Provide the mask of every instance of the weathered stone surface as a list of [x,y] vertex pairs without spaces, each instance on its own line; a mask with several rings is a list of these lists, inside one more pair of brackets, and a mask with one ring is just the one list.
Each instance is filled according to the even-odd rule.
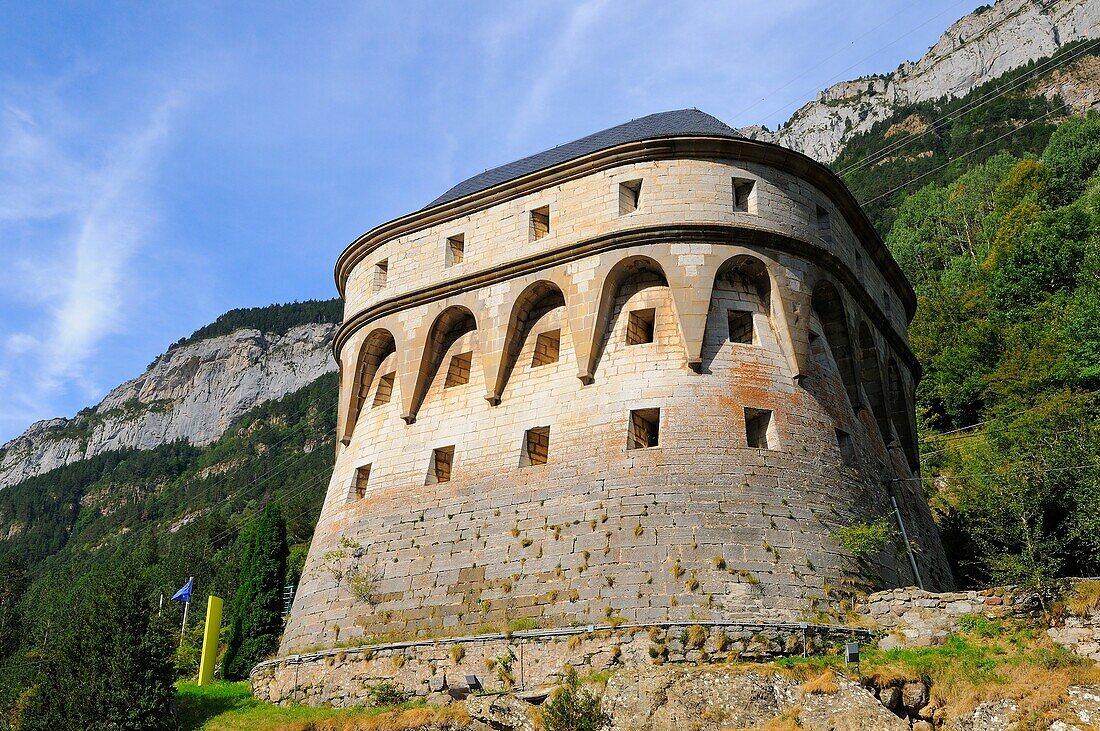
[[721,729],[759,726],[783,715],[797,716],[801,727],[813,731],[903,731],[910,725],[885,709],[871,693],[856,683],[840,678],[837,692],[826,694],[804,693],[795,681],[777,674],[762,675],[742,670],[646,668],[622,670],[609,680],[603,699],[603,709],[613,715],[613,729],[627,731],[717,731]]
[[[1090,0],[1062,0],[1040,3],[1029,0],[1002,0],[955,21],[919,61],[903,63],[891,74],[840,82],[818,93],[816,100],[803,106],[775,133],[754,126],[740,130],[755,138],[775,142],[829,163],[834,160],[848,140],[889,116],[899,107],[942,97],[960,97],[976,87],[1030,61],[1053,54],[1064,44],[1100,35],[1100,6]],[[1087,70],[1050,75],[1036,91],[1048,96],[1059,95],[1070,101],[1077,111],[1085,110],[1097,95]]]
[[[169,350],[140,376],[113,389],[92,412],[69,419],[52,419],[35,423],[20,436],[0,447],[0,488],[99,453],[126,448],[149,449],[180,438],[200,446],[218,439],[233,421],[258,404],[281,397],[336,369],[330,348],[336,325],[326,323],[299,326],[282,335],[266,335],[255,330],[241,330]],[[77,428],[88,431],[87,436],[65,436]]]
[[[526,619],[548,628],[607,621],[648,622],[761,618],[797,620],[833,600],[824,595],[849,584],[854,561],[833,536],[839,527],[894,514],[886,484],[892,485],[926,583],[948,589],[952,580],[924,495],[914,477],[913,362],[905,342],[912,290],[826,171],[776,147],[766,164],[753,158],[761,146],[723,137],[721,158],[657,149],[642,160],[620,147],[560,166],[513,192],[471,195],[462,212],[429,209],[376,229],[353,244],[338,267],[346,300],[346,323],[337,340],[342,375],[336,463],[279,654],[384,635],[428,638]],[[868,571],[886,587],[915,581],[900,543],[868,559]],[[644,193],[637,209],[622,213],[619,186],[639,179]],[[443,243],[461,233],[468,246],[461,264],[447,264]],[[639,412],[657,420],[657,444],[637,442]],[[559,360],[536,364],[539,338],[554,336]],[[369,598],[337,579],[349,569],[369,578]],[[350,540],[364,554],[333,569],[331,556]],[[549,206],[552,225],[546,236],[534,236],[531,216]],[[670,642],[668,660],[703,659],[697,648]],[[545,462],[530,459],[531,430],[548,440]],[[734,180],[753,184],[743,207],[735,202]],[[760,435],[749,436],[750,421],[767,417]],[[703,238],[668,231],[706,226]],[[776,652],[747,638],[745,651]]]
[[529,713],[530,706],[512,695],[506,694],[478,695],[469,697],[465,702],[466,711],[472,719],[482,722],[494,729],[506,729],[510,731],[533,731],[534,725]]

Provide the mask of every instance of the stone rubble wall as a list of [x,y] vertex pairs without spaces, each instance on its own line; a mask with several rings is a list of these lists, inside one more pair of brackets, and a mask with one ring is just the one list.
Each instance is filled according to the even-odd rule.
[[485,691],[549,688],[557,684],[568,666],[582,676],[621,668],[732,659],[760,661],[836,647],[853,639],[866,643],[870,637],[868,630],[824,625],[790,625],[709,623],[693,625],[579,628],[554,632],[519,632],[510,636],[492,635],[330,650],[261,663],[251,672],[250,681],[254,696],[270,703],[346,707],[369,704],[371,687],[387,682],[400,686],[405,692],[442,702],[448,689],[467,689],[466,676],[476,675]]
[[[938,644],[959,627],[960,618],[978,616],[990,620],[1008,619],[1027,620],[1042,620],[1058,598],[1054,592],[1044,594],[1009,586],[976,591],[933,593],[910,587],[879,592],[869,596],[859,602],[855,610],[869,625],[889,632],[878,643],[884,649],[903,646],[916,647]],[[1082,657],[1100,662],[1100,612],[1091,609],[1084,617],[1064,612],[1057,612],[1046,631],[1054,642]]]

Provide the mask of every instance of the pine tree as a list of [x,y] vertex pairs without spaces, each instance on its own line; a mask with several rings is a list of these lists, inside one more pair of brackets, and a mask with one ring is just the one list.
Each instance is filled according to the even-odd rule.
[[174,691],[172,630],[160,619],[135,577],[141,567],[127,561],[115,569],[105,569],[88,574],[73,588],[71,602],[63,616],[65,620],[44,646],[42,663],[34,683],[17,703],[14,727],[20,731],[53,731],[57,729],[82,729],[88,731],[167,731],[176,727],[171,708]]
[[277,504],[270,502],[248,536],[237,589],[231,609],[231,619],[226,641],[227,647],[223,662],[223,674],[226,679],[243,679],[255,664],[277,649],[282,626],[282,593],[286,573],[288,552],[285,521]]

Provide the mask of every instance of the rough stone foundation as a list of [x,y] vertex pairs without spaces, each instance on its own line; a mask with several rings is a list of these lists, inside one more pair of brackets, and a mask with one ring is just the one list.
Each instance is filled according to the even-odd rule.
[[520,632],[510,635],[485,635],[428,642],[411,642],[333,650],[292,656],[262,663],[253,670],[250,680],[254,695],[271,703],[342,707],[367,704],[372,686],[390,681],[410,693],[430,699],[452,689],[467,691],[466,676],[476,676],[484,689],[492,691],[547,688],[556,684],[567,665],[583,676],[625,667],[732,660],[764,661],[836,647],[848,640],[869,641],[872,633],[864,629],[827,625],[702,623],[689,625],[574,628],[562,630]]

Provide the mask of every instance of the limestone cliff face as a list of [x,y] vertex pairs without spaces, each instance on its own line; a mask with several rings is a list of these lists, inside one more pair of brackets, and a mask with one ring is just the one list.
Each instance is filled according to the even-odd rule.
[[0,447],[0,488],[102,452],[124,448],[149,449],[180,438],[200,446],[214,441],[242,414],[258,404],[297,390],[337,367],[329,349],[336,324],[303,324],[280,336],[247,329],[175,348],[160,356],[146,372],[112,390],[98,406],[71,419],[55,418],[34,423],[20,436]]
[[835,160],[848,140],[889,116],[902,105],[964,95],[972,89],[1030,61],[1051,55],[1066,43],[1100,37],[1100,0],[1001,0],[990,7],[979,9],[957,21],[945,31],[936,44],[916,62],[906,62],[889,75],[836,83],[818,94],[816,100],[803,106],[775,133],[754,126],[740,130],[750,137],[775,142],[827,163]]

